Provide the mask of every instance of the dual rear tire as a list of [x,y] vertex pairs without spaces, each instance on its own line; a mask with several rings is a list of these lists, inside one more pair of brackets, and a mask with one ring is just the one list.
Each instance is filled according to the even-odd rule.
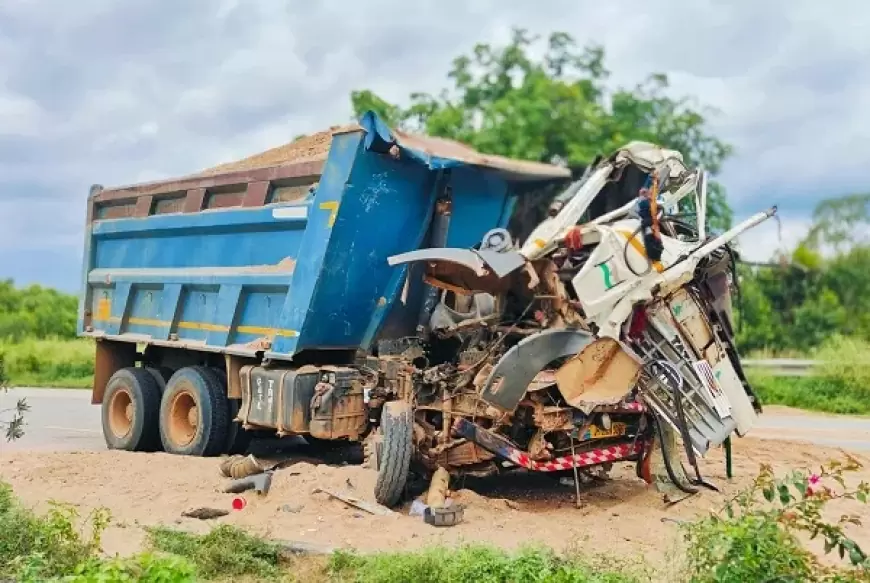
[[238,402],[232,402],[227,398],[226,379],[218,370],[200,366],[181,368],[170,376],[164,371],[148,368],[127,368],[117,371],[108,382],[102,405],[102,422],[105,439],[109,448],[131,451],[156,451],[162,449],[168,453],[197,456],[212,456],[224,453],[241,453],[248,447],[249,435],[233,420],[238,410]]

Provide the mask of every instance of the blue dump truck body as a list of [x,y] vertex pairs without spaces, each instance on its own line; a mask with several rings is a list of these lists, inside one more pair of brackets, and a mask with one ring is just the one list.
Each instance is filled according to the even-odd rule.
[[[438,196],[450,192],[449,224],[443,246],[466,248],[476,245],[489,229],[506,225],[518,193],[531,182],[562,181],[570,175],[567,169],[479,154],[458,143],[391,131],[374,113],[368,113],[355,125],[328,132],[328,146],[290,161],[266,162],[239,170],[230,168],[162,182],[110,189],[93,186],[89,199],[83,275],[84,287],[78,320],[79,334],[104,340],[287,361],[305,350],[366,350],[388,328],[396,337],[414,330],[417,321],[412,300],[421,292],[406,285],[407,266],[390,267],[387,257],[431,245],[430,234]],[[101,358],[98,350],[95,403],[119,358]]]

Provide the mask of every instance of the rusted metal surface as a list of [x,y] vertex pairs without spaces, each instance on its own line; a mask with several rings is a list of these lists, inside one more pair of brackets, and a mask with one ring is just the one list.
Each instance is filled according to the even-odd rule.
[[227,384],[228,398],[233,399],[242,399],[242,384],[241,371],[244,366],[249,366],[255,364],[255,361],[231,355],[225,355],[225,367],[227,375]]
[[269,193],[270,183],[267,181],[257,181],[248,183],[241,205],[245,207],[257,207],[265,204]]
[[124,342],[115,342],[103,340],[95,342],[96,348],[94,371],[94,377],[91,400],[92,404],[101,404],[107,383],[113,374],[123,368],[135,365],[136,351],[136,344]]
[[184,204],[183,212],[188,213],[198,212],[202,210],[206,191],[207,190],[203,187],[188,189]]
[[355,441],[364,432],[367,422],[367,409],[365,404],[363,387],[356,377],[357,373],[352,369],[341,367],[322,367],[321,370],[328,381],[321,381],[315,388],[315,392],[311,402],[311,419],[309,431],[313,437],[324,439],[335,439],[348,438]]
[[161,194],[182,191],[186,192],[193,189],[205,189],[228,186],[245,185],[254,182],[271,182],[281,180],[305,178],[310,177],[315,179],[321,176],[324,160],[293,163],[287,165],[236,171],[210,176],[193,175],[186,177],[119,187],[103,190],[93,196],[93,200],[97,203],[134,199],[140,196]]
[[434,459],[435,464],[451,468],[473,465],[489,461],[496,457],[491,453],[471,442],[466,441],[448,449],[437,455]]
[[555,406],[545,406],[541,403],[537,403],[534,412],[534,419],[535,425],[541,429],[545,433],[558,430],[569,430],[573,428],[572,420],[573,416],[572,412],[570,408]]
[[563,365],[556,373],[557,383],[559,390],[568,403],[587,413],[597,406],[603,404],[615,404],[622,400],[638,380],[641,368],[639,363],[623,349],[619,342],[610,338],[601,338],[588,345],[576,356]]

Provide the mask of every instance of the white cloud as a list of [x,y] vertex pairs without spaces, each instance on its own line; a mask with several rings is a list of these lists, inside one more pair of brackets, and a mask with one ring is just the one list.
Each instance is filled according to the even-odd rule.
[[810,226],[811,222],[808,218],[783,216],[774,216],[738,237],[737,242],[741,256],[748,261],[759,262],[765,262],[771,259],[778,252],[787,252],[795,247],[802,240]]
[[[505,42],[516,24],[543,35],[556,30],[571,32],[579,42],[603,43],[614,85],[633,85],[653,71],[669,74],[675,94],[690,94],[721,110],[710,126],[738,149],[721,177],[740,216],[777,202],[789,218],[783,233],[798,233],[806,226],[809,209],[820,197],[866,189],[870,152],[864,145],[870,137],[870,4],[850,0],[704,1],[641,0],[612,3],[560,0],[539,4],[509,0],[418,2],[411,6],[398,0],[295,2],[288,0],[191,0],[185,3],[96,0],[4,0],[0,6],[0,198],[8,211],[0,215],[0,232],[17,233],[10,243],[40,250],[57,235],[69,246],[80,246],[80,227],[76,221],[53,223],[21,217],[34,212],[28,205],[36,196],[60,213],[78,215],[91,182],[109,185],[184,174],[288,141],[296,135],[349,120],[349,91],[367,87],[392,100],[404,100],[411,91],[437,91],[447,84],[446,73],[454,56],[469,52],[476,42]],[[58,267],[4,253],[0,274],[76,288],[79,271],[76,259]],[[775,245],[768,223],[745,236],[754,254]]]

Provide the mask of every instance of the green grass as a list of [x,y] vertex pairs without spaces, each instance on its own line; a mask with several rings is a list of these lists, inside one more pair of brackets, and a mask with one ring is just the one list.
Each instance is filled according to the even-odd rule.
[[[456,548],[435,547],[416,552],[402,552],[367,555],[339,552],[330,557],[328,573],[332,580],[360,583],[438,583],[442,582],[473,583],[527,582],[532,583],[630,583],[650,580],[649,571],[642,568],[628,569],[613,561],[606,567],[595,565],[581,558],[559,556],[551,550],[543,547],[529,547],[513,553],[480,545],[472,545]],[[642,559],[635,563],[642,564]]]
[[343,551],[336,552],[327,559],[287,557],[277,544],[257,538],[234,527],[223,524],[204,536],[158,527],[149,531],[149,543],[155,550],[183,557],[195,565],[199,575],[206,579],[222,579],[235,580],[246,577],[267,581],[282,580],[369,583],[429,583],[546,582],[631,583],[649,580],[648,571],[641,568],[629,569],[610,560],[606,566],[578,558],[561,557],[546,547],[531,547],[512,553],[481,545],[470,545],[454,548],[436,547],[414,552],[383,553],[364,555]]
[[282,575],[282,562],[279,549],[276,545],[255,537],[237,528],[227,525],[220,525],[204,536],[161,527],[150,529],[148,533],[148,543],[156,550],[186,558],[196,565],[198,573],[204,578],[213,579],[220,577],[230,578],[251,575],[268,580],[274,580]]
[[4,361],[10,384],[16,386],[79,388],[89,388],[92,383],[94,368],[94,343],[87,339],[26,339],[18,342],[0,341],[0,354]]
[[809,357],[823,363],[808,377],[774,377],[758,372],[749,372],[749,379],[764,404],[776,404],[829,413],[870,415],[870,344],[864,341],[834,336],[820,349]]

